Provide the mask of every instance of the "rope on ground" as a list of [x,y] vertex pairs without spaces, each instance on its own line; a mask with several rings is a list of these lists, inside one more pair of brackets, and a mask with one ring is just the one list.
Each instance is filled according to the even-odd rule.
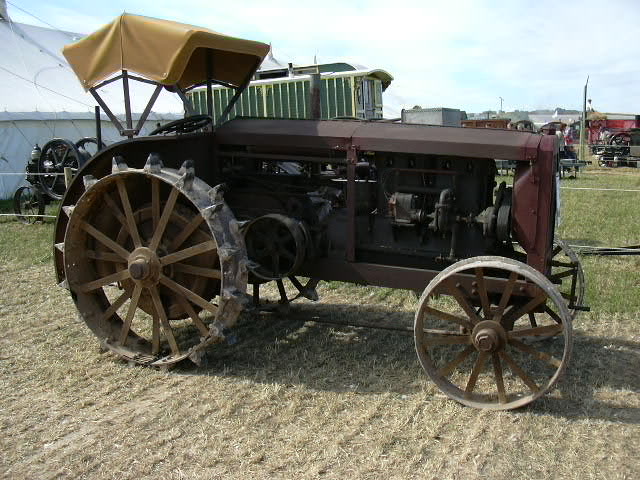
[[571,248],[575,250],[578,254],[587,256],[590,255],[595,255],[604,256],[602,255],[613,256],[640,255],[640,245],[621,247],[579,245],[570,245]]
[[52,215],[48,215],[42,214],[44,215],[30,214],[19,214],[13,213],[9,214],[3,213],[0,216],[23,217],[29,217],[50,218],[57,218],[57,216]]
[[621,189],[601,188],[579,187],[560,187],[561,190],[576,190],[597,191],[609,191],[630,192],[640,192],[640,189]]

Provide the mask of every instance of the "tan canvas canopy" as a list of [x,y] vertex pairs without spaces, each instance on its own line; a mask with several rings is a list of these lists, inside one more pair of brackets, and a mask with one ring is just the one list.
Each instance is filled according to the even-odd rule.
[[127,70],[164,85],[178,85],[184,89],[207,81],[207,52],[212,52],[212,79],[239,87],[259,65],[270,48],[268,44],[227,36],[207,29],[166,20],[128,14],[123,15],[76,43],[64,47],[63,53],[86,90],[90,89],[117,72]]

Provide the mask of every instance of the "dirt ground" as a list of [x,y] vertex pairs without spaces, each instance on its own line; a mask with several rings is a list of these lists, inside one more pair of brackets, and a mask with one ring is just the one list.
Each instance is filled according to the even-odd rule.
[[244,320],[236,332],[237,344],[213,346],[204,367],[182,367],[166,372],[131,366],[98,349],[98,342],[78,319],[67,291],[55,287],[51,264],[23,267],[11,263],[0,266],[0,317],[4,326],[0,346],[0,452],[0,476],[10,479],[92,479],[342,478],[398,479],[531,478],[640,479],[640,342],[638,314],[583,314],[576,323],[574,356],[557,392],[521,410],[497,413],[466,408],[446,398],[424,375],[415,356],[411,334],[350,327],[333,327],[309,321],[314,315],[412,324],[414,302],[407,296],[386,296],[371,288],[321,289],[322,304],[303,304],[293,311],[293,321],[278,317]]

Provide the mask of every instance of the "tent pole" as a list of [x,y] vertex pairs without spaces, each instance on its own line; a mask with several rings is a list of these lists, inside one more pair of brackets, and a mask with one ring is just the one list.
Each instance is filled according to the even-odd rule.
[[96,129],[96,135],[97,147],[98,151],[101,150],[102,141],[101,128],[101,122],[100,107],[95,105],[94,109],[95,113]]

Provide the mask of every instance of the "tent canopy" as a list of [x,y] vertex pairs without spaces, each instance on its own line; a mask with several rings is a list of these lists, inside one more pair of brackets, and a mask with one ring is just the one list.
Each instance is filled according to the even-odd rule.
[[269,50],[268,44],[227,36],[208,29],[166,20],[128,14],[124,14],[76,43],[65,46],[63,53],[85,89],[89,89],[123,69],[135,72],[162,85],[178,85],[184,89],[207,82],[207,53],[211,51],[213,79],[239,87],[256,69]]

